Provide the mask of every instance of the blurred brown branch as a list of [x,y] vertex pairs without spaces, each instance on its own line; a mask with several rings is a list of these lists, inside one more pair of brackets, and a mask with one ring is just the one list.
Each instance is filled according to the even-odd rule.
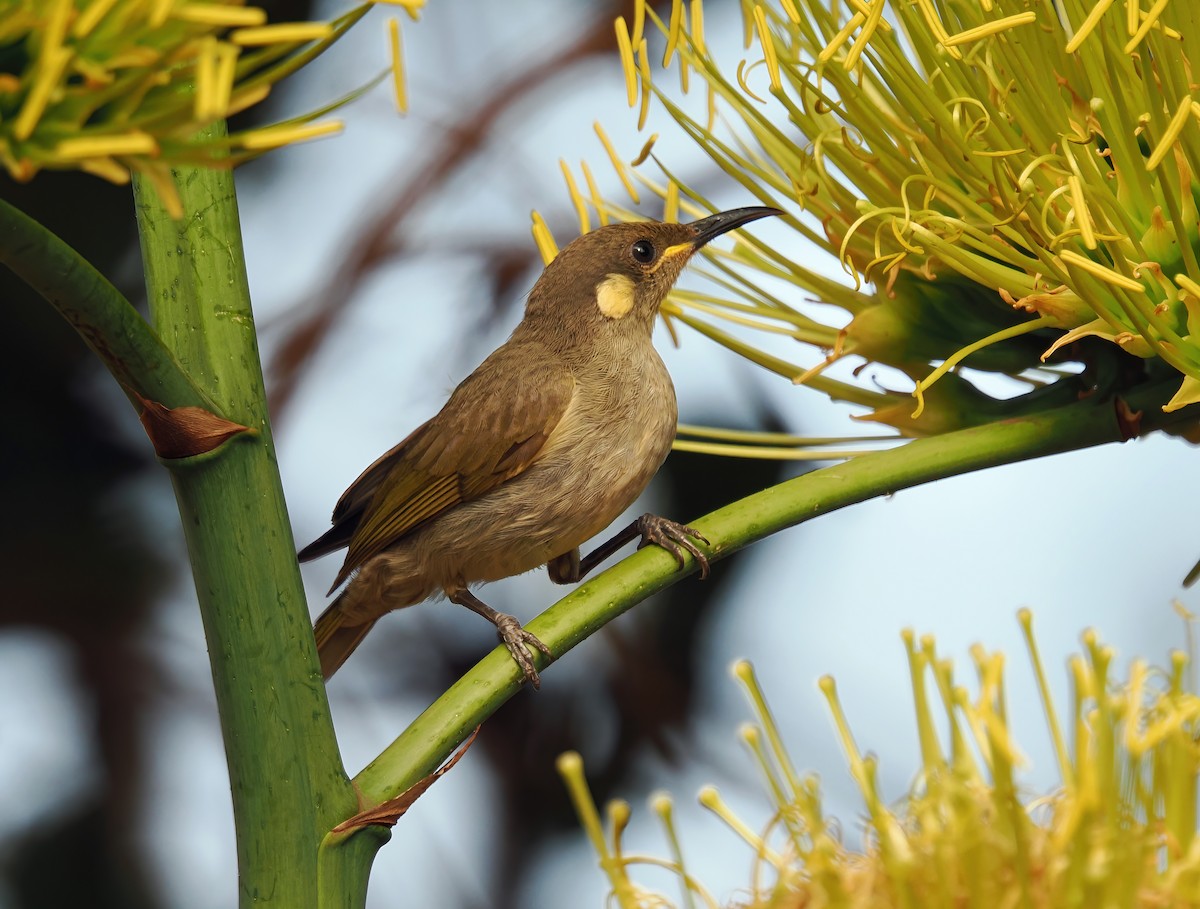
[[[427,166],[415,169],[406,161],[383,186],[398,188],[388,197],[384,196],[375,213],[364,218],[358,231],[346,239],[342,258],[299,310],[308,312],[287,333],[268,366],[268,384],[271,413],[277,420],[290,401],[305,367],[315,357],[340,315],[350,306],[360,286],[378,266],[407,254],[410,245],[400,230],[411,211],[442,187],[485,146],[494,126],[510,109],[563,72],[591,56],[615,50],[615,40],[612,22],[617,15],[631,15],[633,4],[630,0],[610,0],[600,4],[591,25],[556,53],[500,84],[445,131],[443,139],[430,153]],[[502,293],[537,257],[532,243],[523,257],[514,255],[513,248],[490,251],[486,257],[497,293]]]

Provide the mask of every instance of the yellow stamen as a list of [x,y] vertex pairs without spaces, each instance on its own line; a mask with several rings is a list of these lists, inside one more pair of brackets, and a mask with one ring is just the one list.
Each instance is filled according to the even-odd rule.
[[83,171],[95,175],[116,185],[125,185],[130,181],[129,170],[111,158],[90,158],[79,162],[79,168]]
[[937,41],[945,47],[947,52],[953,59],[961,60],[961,52],[954,47],[946,44],[949,36],[934,7],[931,0],[917,0],[917,6],[926,22],[927,26]]
[[233,44],[241,46],[254,46],[278,43],[319,41],[330,37],[334,31],[332,25],[322,22],[299,22],[297,23],[282,23],[258,27],[238,29],[230,33],[229,39]]
[[191,3],[173,8],[170,12],[171,19],[205,25],[232,27],[266,25],[267,16],[264,10],[253,7],[236,7],[205,3]]
[[265,84],[248,89],[235,92],[231,98],[228,107],[227,116],[232,116],[262,101],[269,95],[271,86]]
[[818,62],[826,62],[838,52],[854,30],[861,26],[865,19],[864,13],[856,12],[818,55]]
[[782,91],[782,86],[778,61],[774,44],[765,19],[765,13],[761,5],[756,4],[754,11],[755,24],[760,43],[763,49],[767,68],[769,73],[772,91]]
[[631,36],[631,46],[636,47],[640,45],[643,38],[645,15],[645,0],[635,0],[634,11],[634,24]]
[[52,4],[42,32],[42,51],[60,48],[66,35],[70,16],[74,9],[74,3],[70,0],[52,0]]
[[[1131,54],[1138,44],[1143,40],[1150,30],[1154,27],[1159,16],[1166,7],[1169,0],[1157,0],[1146,13],[1139,26],[1133,33],[1131,39],[1123,48],[1124,53]],[[1140,7],[1134,0],[1130,0],[1130,10],[1136,9],[1140,15]]]
[[558,252],[558,247],[542,216],[536,210],[531,213],[532,221],[532,236],[544,264],[548,265],[556,256]]
[[56,87],[61,74],[71,57],[71,52],[60,47],[48,47],[43,49],[30,90],[12,127],[13,136],[20,141],[26,139],[32,134],[50,99],[51,94]]
[[648,158],[654,145],[659,137],[659,134],[656,133],[651,135],[638,154],[630,163],[630,167],[638,167]]
[[337,119],[318,123],[295,126],[277,126],[245,132],[240,138],[240,145],[247,150],[258,150],[275,148],[340,132],[343,128],[343,123]]
[[[870,7],[866,0],[848,0],[848,5],[865,19],[870,12]],[[885,33],[891,33],[892,29],[891,25],[885,20],[881,19],[878,28]]]
[[1077,175],[1072,175],[1068,180],[1073,209],[1083,242],[1088,249],[1095,249],[1097,245],[1095,233],[1090,215],[1083,192],[1083,180]]
[[77,38],[83,38],[90,34],[93,30],[115,5],[119,0],[94,0],[76,20],[71,30],[72,35]]
[[227,115],[232,90],[238,51],[233,45],[218,41],[215,37],[207,36],[203,41],[196,60],[194,113],[197,120],[208,121]]
[[175,220],[183,218],[183,207],[175,184],[168,166],[155,162],[147,162],[139,165],[139,169],[143,176],[151,183],[160,202],[170,217]]
[[100,87],[110,85],[114,80],[114,74],[105,68],[102,64],[76,55],[71,62],[72,68],[84,77],[85,83],[88,88]]
[[1184,274],[1176,274],[1173,279],[1175,284],[1180,288],[1193,296],[1200,303],[1200,284]]
[[375,2],[388,5],[398,6],[404,9],[413,21],[419,20],[419,14],[425,5],[426,0],[375,0]]
[[148,17],[148,24],[152,29],[156,29],[162,26],[166,21],[171,12],[174,0],[152,0],[151,12]]
[[716,787],[710,785],[702,788],[698,794],[699,803],[717,816],[761,856],[777,868],[783,867],[783,860],[774,850],[770,849],[764,840],[739,819],[722,799]]
[[912,415],[913,420],[919,418],[924,410],[924,393],[940,378],[972,354],[990,345],[1022,335],[1053,324],[1053,317],[1041,316],[1032,320],[1003,329],[959,349],[946,359],[926,377],[916,383],[913,393],[919,403]]
[[399,22],[395,19],[389,19],[387,24],[389,42],[394,98],[398,112],[405,115],[408,110],[408,103],[406,82],[403,61],[403,50]]
[[800,15],[792,0],[781,0],[781,5],[789,19],[792,23],[797,24],[801,22]]
[[[139,67],[150,67],[157,63],[161,56],[160,52],[153,48],[136,46],[123,48],[108,59],[107,64],[110,69],[115,69]],[[167,84],[166,74],[162,74],[161,84]]]
[[609,219],[606,207],[602,200],[601,194],[590,169],[586,161],[580,161],[581,169],[588,187],[593,207],[595,207],[600,225],[604,226],[609,223]]
[[217,63],[216,38],[210,35],[204,38],[195,60],[195,82],[194,115],[197,120],[207,121],[216,117],[214,100]]
[[1081,24],[1065,48],[1065,52],[1069,54],[1074,53],[1086,38],[1094,30],[1103,15],[1116,0],[1099,0]]
[[239,51],[234,45],[224,42],[219,42],[216,49],[217,66],[215,71],[214,88],[212,96],[214,117],[227,117],[230,100],[232,95],[233,85]]
[[575,207],[580,223],[580,233],[585,234],[591,231],[590,220],[586,203],[579,191],[565,159],[560,159],[560,168],[563,174],[569,195]]
[[683,15],[683,0],[673,0],[668,30],[667,41],[662,65],[665,69],[669,64],[678,44],[681,31]]
[[1109,284],[1132,292],[1145,293],[1145,287],[1139,282],[1075,252],[1070,250],[1064,250],[1058,254],[1062,261],[1075,266]]
[[637,74],[630,37],[624,17],[618,17],[614,24],[615,33],[623,71],[625,78],[628,104],[632,109],[638,101]]
[[950,47],[972,42],[1024,24],[1030,24],[1036,21],[1036,14],[1032,10],[1019,14],[995,20],[973,28],[948,36],[941,42],[943,46]]
[[[1153,23],[1152,29],[1161,30],[1163,35],[1174,40],[1182,40],[1182,34],[1175,29],[1165,25],[1160,20]],[[1148,15],[1145,11],[1139,11],[1140,17],[1144,22]]]
[[635,186],[630,179],[622,162],[600,124],[597,120],[594,124],[594,128],[611,161],[614,168],[628,194],[635,205],[641,201]]
[[577,815],[588,836],[615,891],[622,890],[629,886],[619,862],[614,862],[608,849],[598,811],[584,776],[582,759],[577,752],[572,751],[561,754],[556,761],[556,767],[566,786]]
[[704,30],[704,21],[703,8],[701,0],[691,0],[691,23],[690,36],[697,55],[702,56],[706,53],[706,48]]
[[760,64],[765,64],[765,59],[758,61],[750,66],[746,66],[747,61],[743,59],[738,62],[736,70],[736,78],[739,86],[743,93],[761,103],[766,103],[765,99],[753,91],[749,85],[747,79],[750,72]]
[[614,853],[618,858],[621,854],[621,840],[624,832],[628,826],[632,813],[630,804],[622,799],[614,799],[609,801],[606,807]]
[[678,222],[680,203],[679,185],[672,180],[667,183],[667,189],[664,200],[664,212],[662,220],[665,222],[672,223]]
[[1074,785],[1074,776],[1069,753],[1059,720],[1050,695],[1050,689],[1032,627],[1033,616],[1029,608],[1023,608],[1018,611],[1017,616],[1033,668],[1044,713],[1046,718],[1059,767],[1060,775],[1064,785],[1069,788]]
[[118,135],[92,136],[67,139],[59,142],[55,149],[55,156],[64,159],[75,159],[138,155],[155,155],[160,147],[152,135],[139,131]]
[[1188,118],[1194,111],[1197,106],[1190,96],[1185,96],[1181,101],[1162,136],[1148,158],[1145,165],[1147,170],[1154,170],[1164,159],[1182,132]]
[[862,53],[866,48],[882,16],[884,5],[883,0],[877,0],[872,5],[865,20],[861,31],[852,44],[843,63],[845,71],[852,71],[857,65]]
[[637,125],[638,132],[643,130],[647,119],[650,101],[652,95],[650,66],[648,54],[647,41],[643,37],[638,50],[638,57],[640,64],[641,90],[641,103]]

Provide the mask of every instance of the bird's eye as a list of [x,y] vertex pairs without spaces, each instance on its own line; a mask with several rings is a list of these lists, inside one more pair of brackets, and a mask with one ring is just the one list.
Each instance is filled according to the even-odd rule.
[[655,259],[656,251],[652,242],[646,239],[641,239],[634,243],[631,250],[635,260],[643,264],[649,264]]

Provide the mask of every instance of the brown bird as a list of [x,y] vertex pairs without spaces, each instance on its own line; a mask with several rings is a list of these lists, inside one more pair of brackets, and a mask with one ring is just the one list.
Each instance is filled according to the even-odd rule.
[[647,221],[604,226],[573,241],[549,264],[529,294],[524,317],[510,337],[455,389],[443,409],[365,470],[336,503],[332,529],[298,553],[302,562],[348,546],[347,556],[329,592],[350,578],[347,587],[317,620],[314,630],[325,679],[337,670],[382,615],[439,594],[488,618],[534,688],[541,684],[529,648],[553,658],[551,651],[513,617],[485,605],[467,586],[512,576],[545,564],[553,582],[574,583],[623,544],[637,537],[670,550],[683,568],[688,551],[707,575],[708,561],[694,541],[708,542],[693,528],[647,513],[583,560],[577,548],[603,530],[640,495],[665,459],[676,433],[677,409],[672,381],[650,340],[656,314],[690,257],[707,242],[750,221],[782,213],[773,208],[751,207],[724,212],[687,224]]

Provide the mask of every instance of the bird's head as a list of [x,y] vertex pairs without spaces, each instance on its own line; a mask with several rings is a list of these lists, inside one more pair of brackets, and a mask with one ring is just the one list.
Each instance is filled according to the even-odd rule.
[[687,224],[650,221],[620,223],[602,227],[573,241],[548,265],[531,292],[526,309],[526,321],[552,330],[556,336],[574,339],[582,329],[590,335],[632,330],[649,335],[656,313],[692,255],[712,239],[759,218],[783,213],[770,207],[746,207],[719,213]]

